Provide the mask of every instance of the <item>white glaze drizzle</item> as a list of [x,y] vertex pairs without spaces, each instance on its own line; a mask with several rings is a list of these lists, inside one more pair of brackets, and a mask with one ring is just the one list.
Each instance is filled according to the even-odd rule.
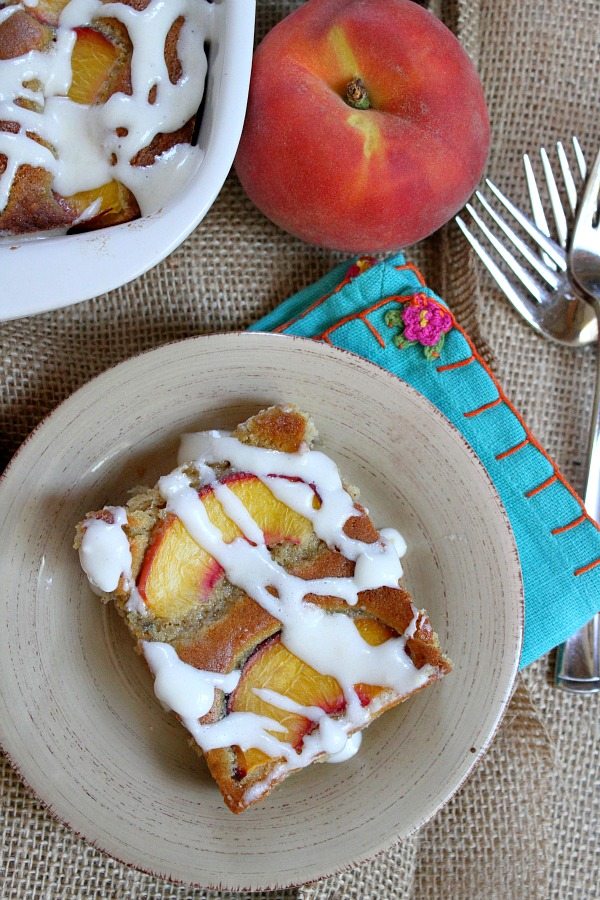
[[120,581],[124,578],[123,587],[129,594],[125,608],[130,612],[135,612],[143,616],[148,614],[147,608],[134,582],[132,575],[132,559],[129,542],[124,528],[127,524],[127,514],[124,507],[105,506],[102,511],[109,514],[106,518],[88,517],[83,522],[83,534],[79,549],[80,562],[93,590],[100,595],[113,592],[118,588]]
[[130,582],[132,560],[129,543],[123,527],[128,522],[124,508],[107,506],[103,510],[109,514],[111,521],[92,517],[83,521],[84,532],[79,549],[79,556],[82,567],[94,589],[102,593],[109,593],[116,590],[122,575]]
[[[222,566],[229,581],[243,590],[282,623],[281,642],[289,651],[322,674],[336,679],[345,697],[345,712],[341,715],[329,715],[317,706],[303,706],[271,689],[254,689],[257,696],[272,706],[301,715],[315,723],[315,730],[305,735],[299,751],[276,735],[286,729],[272,717],[236,710],[215,723],[201,724],[199,720],[212,707],[215,686],[228,693],[236,688],[241,672],[230,673],[231,679],[198,670],[180,660],[171,646],[157,642],[143,642],[143,650],[155,678],[156,693],[163,704],[176,711],[203,751],[235,745],[244,750],[256,748],[279,761],[264,780],[247,789],[246,803],[255,800],[288,771],[306,766],[318,757],[339,761],[350,758],[360,747],[359,731],[390,696],[390,690],[400,697],[423,685],[435,671],[429,664],[417,670],[405,650],[406,640],[414,634],[419,613],[413,606],[413,618],[404,634],[373,647],[362,638],[352,618],[342,613],[327,612],[303,599],[308,594],[334,596],[354,606],[361,590],[384,586],[397,587],[402,573],[400,558],[407,546],[395,529],[383,529],[377,542],[368,544],[347,536],[343,529],[348,519],[359,514],[343,485],[335,463],[323,453],[304,446],[296,453],[283,453],[245,445],[225,433],[214,431],[183,437],[179,455],[180,467],[159,480],[158,488],[166,503],[166,510],[179,518],[192,538]],[[270,556],[263,533],[238,496],[219,480],[209,463],[230,462],[231,472],[251,473],[260,479],[278,499],[311,521],[317,536],[355,562],[355,576],[306,580],[290,574]],[[227,516],[234,521],[244,536],[226,543],[220,530],[212,523],[189,474],[189,462],[199,472],[202,485],[210,485]],[[353,685],[361,683],[377,686],[388,690],[363,707]],[[190,690],[203,701],[189,701]]]
[[[202,97],[207,65],[202,43],[211,35],[212,6],[204,0],[152,0],[142,12],[118,2],[102,4],[102,0],[70,0],[60,15],[55,41],[43,51],[34,50],[17,58],[0,61],[0,120],[15,122],[21,127],[17,134],[0,131],[0,153],[7,155],[7,166],[0,178],[0,212],[6,205],[18,166],[26,164],[45,168],[53,174],[53,189],[65,196],[98,187],[112,180],[118,180],[134,193],[143,216],[158,211],[195,169],[202,155],[200,149],[181,143],[157,158],[152,166],[135,167],[129,161],[159,133],[176,131],[196,113]],[[132,94],[114,93],[104,105],[77,104],[66,97],[71,81],[71,56],[76,38],[76,27],[104,17],[119,19],[127,28],[133,47],[131,63]],[[168,30],[180,16],[184,19],[176,48],[184,73],[175,86],[171,83],[162,51]],[[19,9],[34,5],[31,1],[0,9],[0,22]],[[42,108],[38,111],[25,109],[15,103],[20,98],[32,100]],[[54,146],[56,155],[26,134],[34,133]],[[38,79],[43,89],[37,92],[24,87],[24,82]],[[149,103],[149,90],[156,87],[155,103]],[[116,128],[128,129],[126,136],[117,136]]]
[[[417,670],[405,650],[407,634],[373,647],[362,638],[352,619],[343,613],[329,613],[303,600],[307,593],[335,596],[354,606],[360,590],[385,586],[396,587],[403,571],[399,560],[407,545],[395,529],[385,529],[373,545],[347,537],[343,530],[347,519],[358,514],[351,497],[344,488],[335,463],[323,453],[304,447],[297,453],[283,453],[245,445],[225,433],[214,431],[183,437],[179,455],[180,468],[160,479],[158,485],[168,511],[178,516],[193,539],[221,564],[229,581],[245,591],[282,623],[281,641],[288,650],[321,673],[336,678],[343,692],[347,706],[343,715],[332,717],[317,707],[304,707],[273,691],[256,689],[256,694],[271,705],[302,715],[315,722],[318,727],[305,736],[299,753],[270,732],[281,730],[276,721],[250,712],[234,712],[213,725],[195,726],[192,733],[203,750],[223,746],[257,747],[272,757],[283,759],[263,781],[248,790],[246,800],[250,803],[289,770],[306,766],[317,757],[349,758],[359,748],[354,733],[369,721],[378,704],[377,698],[364,708],[353,686],[358,683],[377,685],[403,695],[426,683],[434,669],[429,665]],[[248,526],[246,508],[240,515],[239,500],[225,485],[216,486],[216,476],[209,463],[229,461],[232,471],[250,473],[258,477],[278,499],[311,521],[317,536],[355,562],[355,577],[306,580],[290,574],[271,557],[254,521]],[[185,468],[191,459],[204,484],[212,484],[226,511],[246,537],[227,543],[212,522]],[[418,614],[416,610],[407,632],[413,633]],[[315,490],[321,504],[314,508]]]
[[297,703],[288,697],[269,689],[254,688],[254,692],[259,698],[272,705],[304,717],[319,724],[319,733],[323,750],[327,755],[326,762],[338,763],[350,758],[357,752],[361,744],[362,736],[360,732],[348,733],[348,723],[329,717],[321,707],[311,706],[305,706]]
[[[181,464],[194,459],[201,465],[222,459],[230,462],[236,470],[255,474],[275,496],[289,507],[310,520],[317,536],[330,546],[337,548],[346,558],[356,562],[356,571],[344,599],[352,605],[356,604],[358,591],[385,586],[397,587],[402,570],[396,545],[406,547],[402,537],[392,528],[375,544],[366,544],[348,537],[343,531],[346,521],[357,513],[352,498],[344,488],[336,465],[333,460],[320,451],[304,448],[297,453],[285,453],[243,444],[224,432],[211,431],[183,437],[178,460]],[[313,507],[315,492],[309,485],[316,483],[320,504],[318,508]],[[329,592],[316,589],[315,593],[325,594]],[[301,481],[290,481],[297,477]]]
[[131,613],[135,613],[142,616],[148,616],[148,609],[140,593],[135,585],[132,585],[130,591],[128,599],[125,605],[126,610]]
[[6,20],[17,11],[18,7],[16,6],[9,6],[0,9],[0,24]]
[[180,660],[176,652],[169,644],[160,642],[142,642],[143,653],[150,668],[155,675],[154,690],[155,694],[165,708],[175,711],[185,723],[195,723],[210,711],[214,703],[214,688],[219,688],[228,694],[236,688],[242,672],[236,671],[225,674],[209,672],[198,669]]
[[345,744],[342,749],[334,753],[330,753],[326,760],[326,762],[335,764],[344,762],[353,757],[359,751],[362,741],[362,732],[358,731],[350,735],[347,739]]

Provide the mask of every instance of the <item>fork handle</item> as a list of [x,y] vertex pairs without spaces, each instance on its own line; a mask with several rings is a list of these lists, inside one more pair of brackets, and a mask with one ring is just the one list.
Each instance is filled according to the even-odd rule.
[[[556,661],[555,682],[557,686],[571,692],[580,693],[595,693],[600,691],[600,612],[558,648]],[[594,520],[600,521],[600,345],[596,346],[596,377],[589,446],[587,460],[587,477],[584,498],[586,510]],[[598,323],[600,327],[600,300],[592,299]]]
[[[595,521],[600,522],[600,345],[596,344],[597,355],[596,360],[596,376],[592,415],[592,419],[587,458],[587,474],[584,497],[586,510]],[[600,299],[593,299],[593,306],[600,327]]]

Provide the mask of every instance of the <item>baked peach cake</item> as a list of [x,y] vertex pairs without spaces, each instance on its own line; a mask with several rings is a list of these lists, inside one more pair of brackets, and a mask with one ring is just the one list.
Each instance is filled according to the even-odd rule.
[[207,63],[203,45],[209,36],[213,6],[203,0],[0,0],[0,233],[85,231],[128,221],[158,211],[198,166],[200,150],[192,145],[196,116],[203,94]]
[[161,478],[153,489],[139,489],[124,507],[108,507],[90,514],[78,525],[75,545],[90,583],[106,602],[111,600],[125,619],[154,676],[154,690],[161,703],[175,712],[202,753],[228,807],[237,814],[262,798],[291,773],[316,761],[342,761],[358,750],[362,730],[375,718],[450,671],[426,612],[415,607],[408,592],[399,584],[405,543],[395,529],[376,530],[355,489],[343,483],[334,461],[312,445],[318,435],[309,417],[291,405],[264,409],[229,433],[213,431],[183,436],[178,468]]

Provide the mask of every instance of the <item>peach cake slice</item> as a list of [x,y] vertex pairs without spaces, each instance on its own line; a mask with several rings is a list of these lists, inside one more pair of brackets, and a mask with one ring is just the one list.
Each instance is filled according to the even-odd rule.
[[292,405],[265,409],[229,433],[215,431],[183,436],[179,468],[161,478],[155,488],[138,491],[125,507],[109,507],[89,514],[78,527],[76,542],[83,568],[104,601],[112,600],[128,625],[155,678],[154,691],[162,703],[176,713],[203,754],[229,808],[237,814],[264,797],[291,772],[318,760],[341,761],[358,749],[362,730],[375,718],[451,670],[425,612],[416,609],[408,592],[399,585],[404,540],[392,529],[377,531],[353,488],[343,485],[334,461],[311,447],[316,434],[310,419]]

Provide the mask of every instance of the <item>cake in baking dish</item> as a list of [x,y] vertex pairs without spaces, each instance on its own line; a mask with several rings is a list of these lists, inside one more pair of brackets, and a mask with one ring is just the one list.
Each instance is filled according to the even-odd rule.
[[80,232],[118,224],[158,211],[197,167],[200,150],[192,145],[197,111],[202,100],[207,64],[204,43],[208,33],[212,6],[205,0],[114,0],[0,0],[0,234],[22,234],[34,232]]
[[176,713],[203,754],[229,808],[237,814],[264,797],[289,774],[318,760],[340,761],[357,751],[362,730],[376,717],[450,671],[426,612],[416,608],[408,592],[399,584],[404,541],[393,528],[377,531],[353,488],[343,484],[334,461],[313,447],[317,432],[308,416],[292,406],[277,406],[259,412],[230,433],[213,431],[183,436],[178,467],[150,489],[138,489],[125,507],[108,507],[90,514],[77,526],[76,546],[90,583],[105,601],[112,600],[128,625],[155,678],[154,691],[162,703]]

